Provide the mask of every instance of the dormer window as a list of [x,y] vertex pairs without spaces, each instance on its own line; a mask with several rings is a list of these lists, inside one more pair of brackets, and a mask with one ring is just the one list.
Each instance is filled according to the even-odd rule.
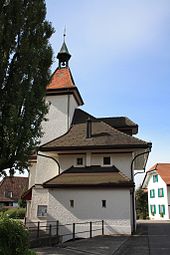
[[5,191],[4,194],[5,197],[8,198],[12,198],[13,196],[13,195],[12,191]]
[[109,156],[104,156],[103,159],[103,163],[104,167],[106,165],[111,165],[111,157]]

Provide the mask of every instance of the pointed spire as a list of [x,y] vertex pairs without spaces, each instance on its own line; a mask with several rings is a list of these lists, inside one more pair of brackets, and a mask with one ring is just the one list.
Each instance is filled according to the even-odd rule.
[[65,42],[66,32],[66,28],[64,29],[63,38],[63,43],[59,53],[58,52],[57,57],[59,61],[59,66],[60,68],[64,67],[68,67],[68,64],[70,57],[71,59],[71,55],[68,50],[67,46]]

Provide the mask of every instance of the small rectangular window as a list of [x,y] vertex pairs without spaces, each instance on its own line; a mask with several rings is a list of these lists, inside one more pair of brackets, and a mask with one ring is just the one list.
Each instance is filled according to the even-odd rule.
[[159,214],[163,216],[165,213],[165,205],[159,205]]
[[155,196],[155,190],[153,189],[151,190],[150,191],[150,198],[154,198]]
[[164,192],[163,188],[159,188],[158,191],[158,197],[164,197]]
[[106,208],[106,200],[102,200],[102,208]]
[[158,182],[158,175],[156,174],[157,175],[153,175],[153,182],[155,182],[153,183]]
[[83,164],[83,159],[84,158],[80,157],[76,159],[76,163],[78,166],[82,166]]
[[103,165],[110,165],[111,163],[111,159],[108,155],[107,157],[103,157]]
[[70,200],[70,207],[74,208],[74,200]]
[[38,217],[46,217],[47,215],[47,205],[38,205],[37,214]]

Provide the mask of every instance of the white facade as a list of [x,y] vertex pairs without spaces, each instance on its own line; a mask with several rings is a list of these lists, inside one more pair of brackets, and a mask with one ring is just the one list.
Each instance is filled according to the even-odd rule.
[[[106,149],[109,142],[109,135],[108,138],[108,143],[104,144],[104,149],[99,149],[96,145],[96,149],[90,149],[90,147],[80,151],[76,150],[60,151],[38,152],[36,163],[35,160],[30,168],[29,183],[29,188],[32,188],[32,199],[27,204],[27,219],[33,221],[59,221],[60,224],[70,224],[80,222],[104,220],[105,224],[105,234],[131,234],[135,224],[134,211],[134,191],[131,181],[131,168],[141,169],[145,161],[143,156],[132,164],[133,160],[137,154],[145,151],[145,146],[142,150],[134,146],[116,147],[118,149]],[[127,181],[125,183],[126,187],[115,181],[115,188],[110,188],[110,179],[105,188],[97,188],[91,185],[90,188],[67,188],[63,189],[53,188],[43,188],[43,184],[73,166],[85,167],[96,166],[104,167],[115,166],[120,172],[121,177]],[[67,88],[66,86],[65,94],[47,95],[46,99],[50,104],[48,113],[46,117],[48,121],[42,123],[43,130],[44,134],[41,140],[41,145],[53,140],[63,135],[69,130],[75,110],[79,105],[76,100],[74,94],[66,94]],[[109,157],[109,163],[104,163],[104,158]],[[80,157],[82,160],[82,165],[78,164]],[[127,134],[124,135],[128,138]]]
[[[148,203],[149,217],[150,219],[161,220],[165,220],[169,219],[168,201],[168,197],[167,186],[163,179],[162,180],[161,176],[156,173],[156,171],[149,175],[148,188]],[[164,193],[160,194],[160,191],[162,192]],[[159,176],[157,177],[154,176]],[[160,208],[161,205],[161,210]]]
[[[105,222],[105,234],[131,234],[130,209],[130,192],[126,189],[97,189],[99,190],[91,189],[70,189],[66,190],[62,189],[49,189],[49,204],[47,212],[47,216],[48,220],[54,220],[58,219],[60,224],[74,223],[92,221],[92,222],[103,219]],[[70,200],[74,200],[74,207],[70,207]],[[102,200],[106,200],[106,207],[102,207]]]
[[67,132],[70,127],[71,124],[74,111],[78,106],[77,102],[72,94],[67,94],[69,95],[50,95],[46,97],[46,101],[50,104],[48,114],[46,115],[47,121],[43,121],[42,124],[42,131],[44,134],[42,138],[41,139],[41,144],[44,144],[62,135]]

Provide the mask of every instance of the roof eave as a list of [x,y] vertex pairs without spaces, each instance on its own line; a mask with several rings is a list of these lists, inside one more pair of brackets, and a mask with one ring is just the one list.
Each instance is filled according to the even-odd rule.
[[53,95],[58,95],[73,94],[79,106],[80,106],[84,104],[84,102],[79,91],[77,87],[75,86],[76,87],[64,88],[48,88],[46,89],[46,93],[47,97],[49,95],[53,96],[51,95],[55,96]]
[[130,188],[134,187],[134,183],[132,182],[128,182],[124,183],[114,183],[116,184],[110,183],[105,183],[101,184],[103,183],[97,184],[86,184],[80,183],[82,184],[50,184],[44,183],[43,186],[45,188],[49,188],[64,189],[62,188],[67,189],[74,188],[85,189],[92,188],[96,189],[97,187],[97,189],[104,188],[112,189],[117,188]]
[[145,144],[133,144],[113,145],[97,145],[79,146],[58,146],[44,147],[40,147],[40,151],[59,151],[76,150],[85,150],[102,149],[129,149],[133,148],[135,149],[142,148],[144,149],[153,147],[151,143],[147,143]]

